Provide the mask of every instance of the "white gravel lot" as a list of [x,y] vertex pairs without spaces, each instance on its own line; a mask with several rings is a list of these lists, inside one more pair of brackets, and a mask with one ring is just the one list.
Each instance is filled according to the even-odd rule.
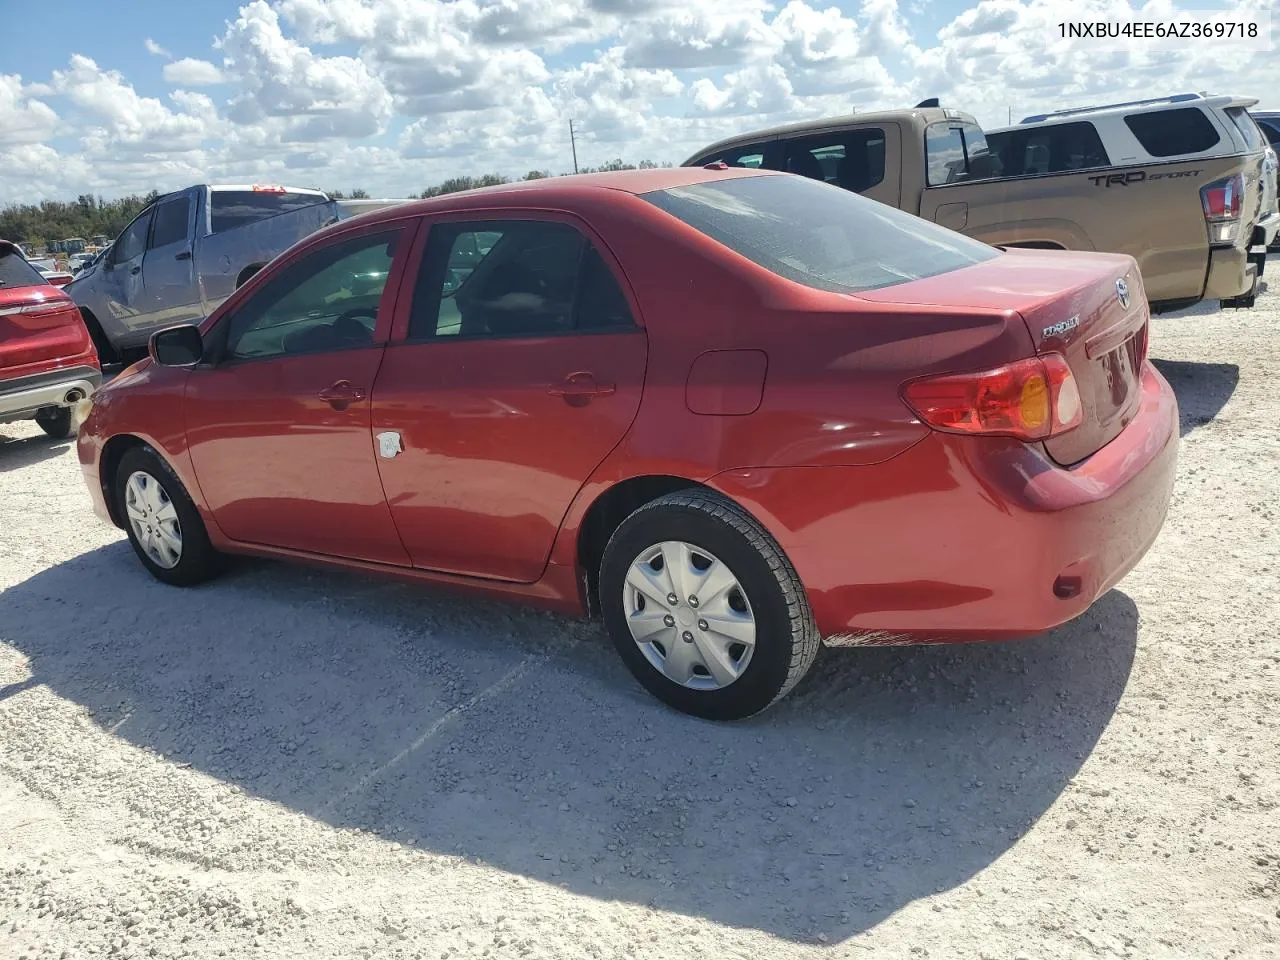
[[1181,958],[1280,957],[1280,532],[1280,296],[1268,295],[1251,311],[1200,310],[1155,321],[1152,352],[1180,395],[1184,436],[1175,497],[1164,532],[1142,564],[1084,617],[1040,639],[1001,644],[827,652],[799,690],[766,716],[737,726],[702,723],[662,708],[629,679],[598,627],[396,584],[266,562],[241,562],[223,581],[185,592],[152,581],[118,532],[94,519],[70,444],[50,442],[29,425],[0,426],[0,958],[187,957],[797,958],[802,957]]

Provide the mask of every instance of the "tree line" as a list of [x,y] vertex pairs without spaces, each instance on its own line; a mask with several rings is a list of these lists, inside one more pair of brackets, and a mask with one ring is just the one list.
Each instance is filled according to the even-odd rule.
[[[44,201],[38,204],[11,204],[0,209],[0,238],[30,244],[35,250],[52,241],[73,237],[88,238],[99,235],[115,238],[132,218],[159,195],[155,190],[145,195],[132,195],[110,200],[84,193],[73,201]],[[511,182],[511,178],[494,173],[477,176],[462,176],[450,178],[417,194],[410,194],[410,198],[428,198],[483,187]],[[597,167],[579,168],[581,173],[609,172],[632,169],[654,169],[673,165],[645,160],[633,165],[616,159]],[[332,197],[338,199],[364,199],[370,196],[365,189],[325,191]],[[533,180],[554,176],[549,170],[531,170],[520,180]]]

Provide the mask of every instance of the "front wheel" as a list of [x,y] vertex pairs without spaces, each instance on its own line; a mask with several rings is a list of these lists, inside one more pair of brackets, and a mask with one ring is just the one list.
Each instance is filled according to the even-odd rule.
[[757,521],[731,501],[698,489],[666,495],[636,510],[618,527],[605,549],[599,580],[601,608],[614,645],[633,675],[655,696],[682,712],[714,720],[739,720],[764,710],[790,691],[814,663],[821,641],[800,580],[778,544]]
[[165,583],[182,586],[193,585],[212,578],[222,571],[222,556],[212,547],[199,512],[177,476],[163,459],[149,445],[129,449],[120,460],[113,488],[119,514],[125,519],[128,536],[134,551],[151,574]]

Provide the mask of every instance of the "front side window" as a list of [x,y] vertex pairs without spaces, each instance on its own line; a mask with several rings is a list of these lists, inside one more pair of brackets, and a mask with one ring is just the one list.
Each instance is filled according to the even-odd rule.
[[643,194],[644,199],[744,257],[782,277],[818,289],[841,293],[877,289],[947,272],[1001,256],[997,249],[889,206],[801,177],[755,176],[700,183]]
[[885,134],[882,128],[870,128],[798,139],[787,142],[784,164],[787,171],[836,185],[855,192],[862,192],[883,181],[885,169]]
[[1188,107],[1127,115],[1123,120],[1144,149],[1154,157],[1165,157],[1197,153],[1210,149],[1220,141],[1220,134],[1202,110],[1194,107]]
[[430,231],[414,297],[409,334],[411,339],[454,337],[522,337],[629,326],[632,322],[626,299],[608,266],[582,233],[566,223],[524,220],[434,224]]
[[391,270],[399,230],[339,241],[307,254],[274,278],[231,316],[227,339],[226,357],[238,360],[260,359],[285,355],[354,349],[371,345],[381,297]]
[[146,247],[146,242],[154,208],[145,211],[127,226],[113,245],[112,262],[119,263],[131,260],[141,255]]
[[963,122],[946,122],[932,124],[925,131],[928,186],[937,186],[965,181],[985,179],[1002,175],[998,157],[992,154],[983,130],[975,124]]
[[190,197],[185,196],[162,202],[157,206],[148,250],[183,242],[187,240],[190,208]]

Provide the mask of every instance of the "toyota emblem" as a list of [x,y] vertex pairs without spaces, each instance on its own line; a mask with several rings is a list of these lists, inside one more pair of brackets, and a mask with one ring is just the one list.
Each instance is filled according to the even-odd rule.
[[1116,289],[1120,305],[1125,309],[1129,308],[1130,300],[1129,288],[1125,278],[1120,278],[1116,280]]

